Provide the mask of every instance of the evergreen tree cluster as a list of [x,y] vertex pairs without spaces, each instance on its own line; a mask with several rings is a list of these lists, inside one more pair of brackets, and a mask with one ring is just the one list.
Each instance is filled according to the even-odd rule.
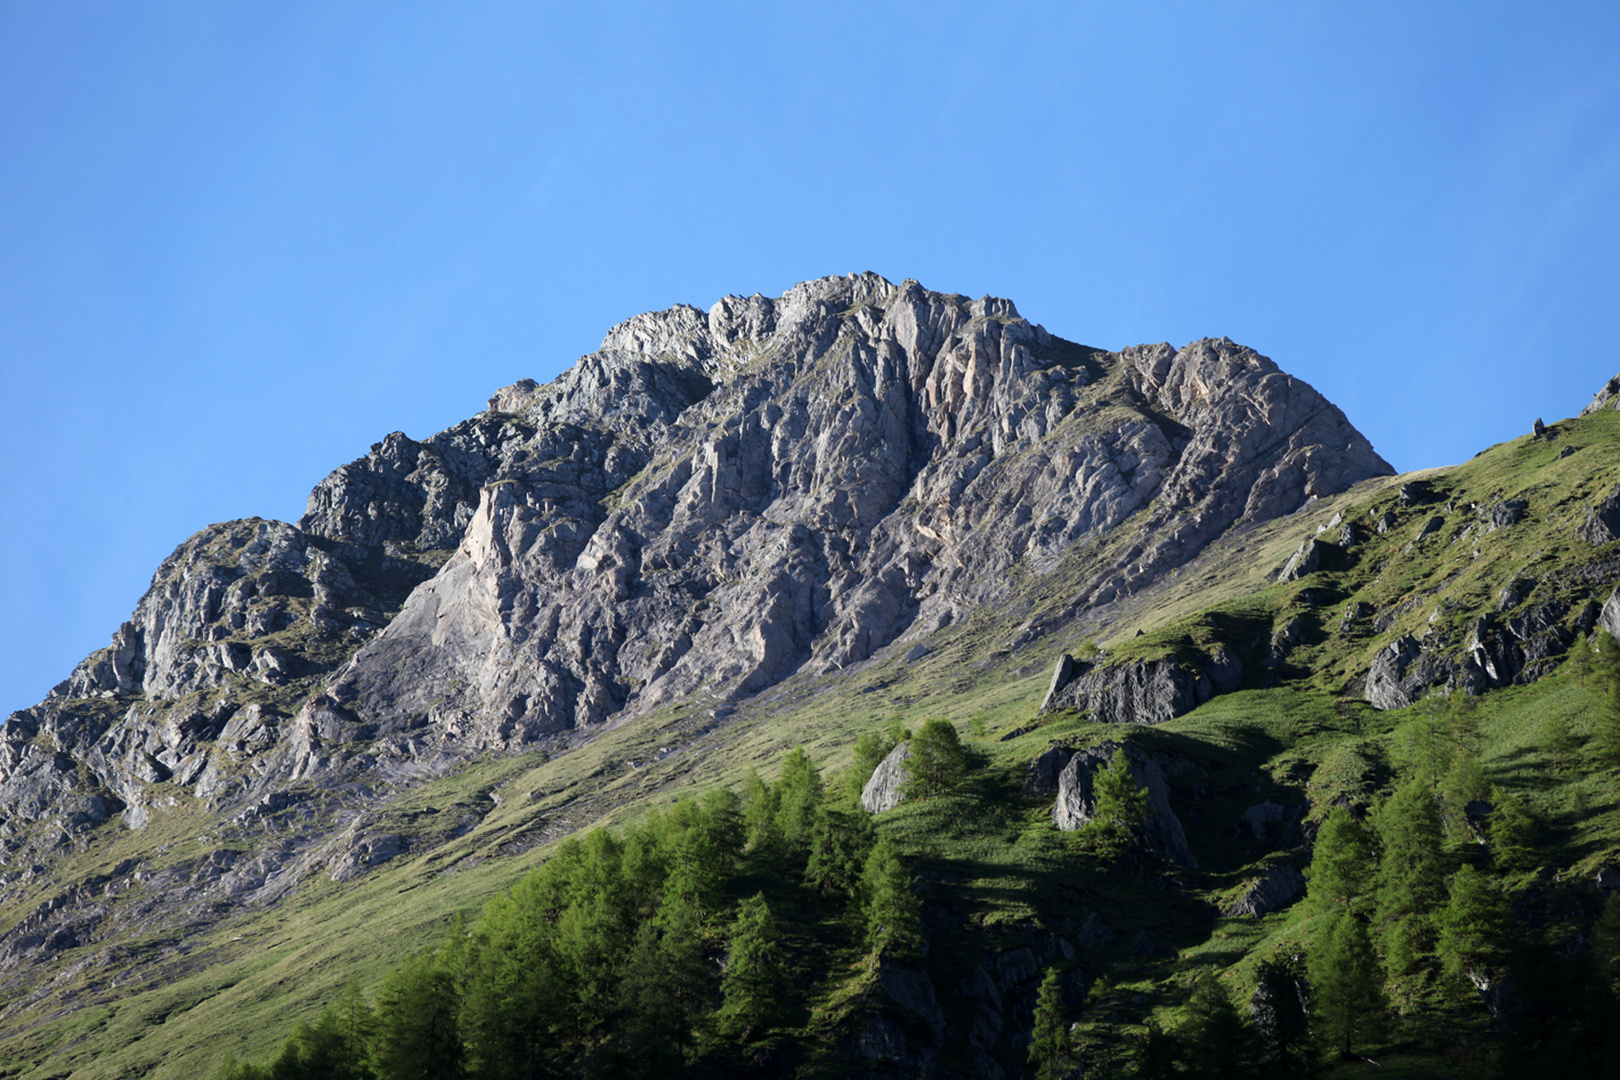
[[[1526,1075],[1553,1070],[1573,1076],[1596,1075],[1620,1048],[1615,971],[1603,970],[1603,921],[1592,950],[1559,949],[1546,936],[1547,928],[1512,919],[1508,901],[1509,879],[1539,866],[1537,824],[1522,799],[1489,786],[1479,764],[1472,703],[1459,700],[1445,713],[1433,708],[1420,710],[1396,732],[1397,781],[1391,794],[1361,821],[1345,806],[1334,807],[1318,829],[1304,911],[1310,919],[1309,992],[1314,1032],[1332,1054],[1347,1058],[1383,1035],[1393,1021],[1450,1012],[1460,1016],[1487,1011],[1506,1036],[1495,1046],[1502,1075]],[[1550,752],[1555,768],[1575,752],[1562,733]],[[1483,828],[1471,815],[1474,807],[1488,814]],[[1620,928],[1620,907],[1603,917]]]
[[[602,828],[563,843],[543,866],[490,903],[471,929],[457,921],[441,944],[390,974],[369,1002],[353,987],[313,1024],[299,1025],[271,1063],[230,1063],[221,1080],[532,1080],[544,1077],[656,1077],[748,1073],[780,1046],[783,1031],[799,1019],[792,943],[815,933],[794,919],[845,926],[848,945],[871,954],[910,955],[920,946],[917,903],[906,864],[890,840],[878,838],[866,813],[848,800],[841,784],[830,795],[815,765],[800,748],[788,755],[774,784],[751,772],[742,797],[717,789],[620,832]],[[757,886],[785,880],[794,884],[773,890],[776,906]]]

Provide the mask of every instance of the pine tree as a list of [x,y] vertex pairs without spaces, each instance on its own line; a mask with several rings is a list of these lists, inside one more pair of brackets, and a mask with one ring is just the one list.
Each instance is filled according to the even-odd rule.
[[1258,1047],[1253,1031],[1244,1021],[1215,974],[1206,969],[1195,982],[1188,1006],[1188,1020],[1182,1032],[1188,1062],[1194,1075],[1219,1080],[1237,1080],[1250,1074],[1258,1058]]
[[1094,806],[1091,818],[1077,833],[1077,842],[1082,849],[1105,861],[1117,861],[1139,841],[1141,829],[1150,814],[1149,795],[1133,776],[1125,747],[1120,745],[1107,767],[1099,767],[1092,776]]
[[778,797],[773,787],[764,781],[754,769],[750,768],[744,782],[742,809],[746,847],[749,851],[775,852],[780,850],[782,839],[777,821]]
[[1344,806],[1334,806],[1319,827],[1314,845],[1311,864],[1305,872],[1308,887],[1306,899],[1308,910],[1315,914],[1360,913],[1366,910],[1368,889],[1374,866],[1372,842],[1366,831]]
[[1257,1039],[1261,1046],[1258,1072],[1270,1080],[1294,1080],[1311,1075],[1314,1056],[1307,1013],[1308,978],[1303,955],[1279,947],[1271,956],[1261,961],[1256,967],[1256,989],[1250,1001],[1250,1010]]
[[819,772],[801,747],[796,747],[784,760],[780,775],[771,790],[776,803],[775,820],[776,830],[788,852],[800,858],[807,856],[817,821],[821,813],[824,791]]
[[1540,725],[1540,741],[1548,756],[1551,769],[1557,773],[1562,773],[1569,764],[1574,760],[1576,745],[1567,720],[1558,712],[1549,712]]
[[372,1061],[380,1080],[447,1080],[464,1075],[464,1051],[458,1021],[460,1002],[455,976],[434,953],[425,953],[394,972],[384,983],[377,995],[377,1047]]
[[1435,970],[1435,916],[1446,900],[1445,872],[1439,816],[1431,788],[1419,777],[1402,784],[1380,809],[1377,824],[1382,848],[1377,877],[1375,926],[1388,977],[1405,999],[1414,1001],[1424,992]]
[[1449,766],[1454,746],[1451,718],[1436,699],[1427,699],[1411,708],[1407,717],[1395,731],[1392,752],[1399,773],[1406,778],[1424,783],[1432,790],[1437,790]]
[[1318,1022],[1313,1026],[1344,1057],[1350,1057],[1356,1044],[1376,1035],[1381,1029],[1385,1011],[1380,974],[1364,921],[1349,911],[1336,911],[1319,920],[1315,943],[1308,953],[1307,964],[1312,993],[1311,1010]]
[[511,893],[490,902],[473,938],[473,947],[465,967],[461,1025],[476,1074],[496,1080],[531,1076],[539,1071],[567,1017],[567,980],[560,976],[552,938],[552,913],[545,902],[558,861],[568,859],[560,852],[547,867],[521,882]]
[[1486,876],[1470,865],[1464,865],[1450,878],[1448,902],[1438,917],[1438,949],[1444,971],[1460,990],[1469,984],[1484,990],[1495,982],[1506,954],[1507,922],[1508,914],[1501,894]]
[[874,844],[863,868],[862,889],[866,930],[865,939],[868,950],[873,956],[888,955],[901,958],[914,956],[920,948],[919,905],[911,884],[911,877],[892,841],[883,836]]
[[721,981],[722,1004],[715,1018],[719,1035],[735,1044],[748,1044],[764,1040],[781,1021],[785,1013],[787,970],[774,917],[762,893],[743,901],[731,930],[725,971]]
[[591,1073],[602,1078],[658,1078],[679,1076],[686,1064],[680,1050],[689,1040],[689,1031],[667,963],[668,956],[656,926],[650,920],[638,926],[618,996],[618,1011],[621,1018],[622,1037],[610,1040],[593,1058]]
[[1061,1080],[1071,1075],[1078,1063],[1068,1026],[1063,1018],[1061,976],[1056,967],[1049,967],[1038,991],[1031,1042],[1027,1059],[1034,1070],[1036,1080]]
[[1526,871],[1534,868],[1540,863],[1537,840],[1538,826],[1522,799],[1517,796],[1498,791],[1495,795],[1488,830],[1489,846],[1496,868],[1506,871]]
[[1471,838],[1466,813],[1468,802],[1489,799],[1490,785],[1477,752],[1469,747],[1460,747],[1455,753],[1441,786],[1443,816],[1446,835],[1455,843],[1467,843]]
[[959,783],[966,771],[966,754],[955,728],[947,721],[938,718],[927,720],[911,739],[911,753],[904,766],[908,778],[903,787],[904,794],[909,798],[926,797],[943,794]]
[[859,896],[863,869],[875,839],[870,817],[863,812],[848,813],[834,809],[826,809],[821,816],[811,842],[811,848],[805,871],[806,884],[825,896],[855,900]]

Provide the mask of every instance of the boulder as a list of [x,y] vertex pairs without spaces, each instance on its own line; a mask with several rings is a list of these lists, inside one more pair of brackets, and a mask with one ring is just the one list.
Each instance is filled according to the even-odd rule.
[[1226,917],[1259,917],[1286,906],[1304,891],[1306,883],[1302,874],[1292,866],[1276,865],[1269,868],[1261,877],[1250,883],[1242,896],[1229,907],[1225,913]]
[[1297,580],[1317,570],[1320,566],[1322,554],[1322,545],[1316,538],[1312,537],[1303,541],[1277,575],[1278,582],[1289,582]]
[[1038,711],[1044,713],[1050,710],[1059,692],[1074,680],[1076,669],[1076,661],[1072,655],[1065,653],[1056,662],[1048,690]]
[[1242,686],[1242,664],[1234,652],[1219,644],[1196,665],[1171,657],[1112,665],[1075,662],[1071,681],[1048,693],[1048,708],[1072,708],[1088,710],[1091,720],[1103,723],[1158,724],[1186,713],[1221,693],[1229,693]]
[[1599,618],[1599,625],[1613,637],[1620,639],[1620,588],[1616,588],[1603,605]]
[[910,741],[903,741],[896,745],[877,767],[863,788],[861,796],[862,806],[870,813],[879,813],[899,805],[904,799],[902,788],[908,777],[905,765],[911,754]]
[[1366,678],[1365,699],[1375,707],[1382,710],[1408,707],[1415,700],[1414,689],[1406,678],[1408,669],[1421,657],[1422,651],[1416,639],[1408,635],[1402,635],[1375,656]]
[[1617,485],[1609,494],[1590,509],[1586,519],[1579,532],[1580,537],[1589,544],[1598,545],[1608,543],[1620,537],[1620,485]]
[[[1138,786],[1148,791],[1150,816],[1143,827],[1150,850],[1160,858],[1196,869],[1197,863],[1188,846],[1182,824],[1170,806],[1168,782],[1159,756],[1126,743],[1126,754],[1132,776]],[[1096,805],[1093,783],[1096,770],[1108,765],[1121,744],[1110,741],[1091,747],[1072,751],[1059,774],[1058,787],[1053,809],[1053,822],[1061,831],[1076,831],[1092,819]]]

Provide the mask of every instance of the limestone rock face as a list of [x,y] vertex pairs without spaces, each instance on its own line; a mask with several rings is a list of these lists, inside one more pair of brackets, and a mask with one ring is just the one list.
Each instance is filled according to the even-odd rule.
[[[743,700],[796,675],[832,675],[872,659],[904,635],[907,647],[1005,596],[1015,566],[1040,576],[1132,521],[1119,555],[1093,565],[1073,586],[1074,613],[1126,596],[1187,561],[1238,521],[1263,521],[1390,469],[1332,405],[1256,352],[1223,339],[1102,352],[1057,339],[1002,299],[969,300],[866,274],[807,282],[774,299],[757,296],[639,315],[611,329],[599,349],[547,386],[524,379],[493,394],[488,411],[420,442],[395,432],[318,484],[298,525],[256,519],[208,527],[165,560],[131,619],[38,708],[7,727],[4,784],[23,785],[20,802],[59,800],[81,762],[91,771],[85,814],[121,811],[135,825],[151,785],[178,782],[218,807],[337,769],[381,769],[386,776],[428,775],[485,750],[510,750],[623,721],[681,700]],[[1120,668],[1079,665],[1063,692],[1101,721],[1159,723],[1236,684],[1242,670],[1226,655],[1194,669],[1170,660]]]
[[[432,455],[389,444],[322,484],[303,525],[347,537],[439,537],[456,528],[448,492],[483,465],[452,475],[450,445],[479,444],[455,461],[498,462],[467,517],[456,552],[383,633],[366,643],[329,692],[385,732],[407,732],[430,748],[511,747],[628,717],[698,693],[726,701],[752,695],[798,672],[831,673],[866,660],[901,636],[946,626],[997,597],[1013,564],[1050,568],[1067,551],[1146,511],[1132,556],[1085,581],[1075,605],[1107,602],[1189,558],[1241,517],[1265,519],[1388,468],[1330,404],[1259,355],[1225,340],[1099,353],[1057,340],[996,298],[971,302],[863,275],[805,283],[777,300],[729,298],[705,313],[687,306],[637,317],[609,332],[602,349],[550,386],[502,390],[503,419],[457,428]],[[367,508],[388,483],[405,508],[399,520]],[[1126,406],[1102,424],[1083,405],[1092,397]],[[1111,372],[1112,389],[1090,389]]]

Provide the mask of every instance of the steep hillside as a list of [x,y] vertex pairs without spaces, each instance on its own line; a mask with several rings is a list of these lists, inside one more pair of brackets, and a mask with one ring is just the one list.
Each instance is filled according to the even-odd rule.
[[[1620,630],[1617,412],[1603,406],[1448,469],[1397,479],[1335,407],[1256,353],[1225,340],[1104,352],[1056,339],[1001,300],[970,301],[864,275],[632,318],[554,384],[506,387],[479,416],[420,443],[395,433],[320,484],[298,526],[253,520],[209,527],[167,559],[130,622],[40,705],[11,715],[1,740],[0,1055],[15,1076],[201,1075],[231,1052],[262,1055],[354,978],[367,986],[544,860],[555,841],[594,824],[630,821],[683,793],[731,786],[802,744],[822,769],[843,769],[858,735],[943,716],[968,736],[977,764],[960,790],[874,816],[912,861],[932,943],[919,971],[951,1024],[901,1024],[899,1041],[857,1036],[905,1002],[850,953],[848,975],[818,969],[794,1066],[987,1075],[1020,1065],[1039,955],[1115,985],[1140,981],[1142,1000],[1085,1013],[1102,1055],[1130,1052],[1120,1033],[1175,997],[1179,955],[1249,979],[1259,951],[1302,931],[1292,914],[1220,920],[1247,882],[1299,868],[1329,803],[1373,804],[1401,757],[1392,733],[1432,692],[1479,698],[1484,770],[1543,799],[1553,862],[1587,883],[1616,853],[1611,772],[1541,769],[1542,713],[1570,724],[1575,758],[1597,712],[1591,675],[1563,675],[1573,645],[1599,626]],[[1124,737],[1177,833],[1123,878],[1077,850],[1059,828],[1087,817],[1074,760]],[[998,1005],[977,1030],[970,983],[982,963]]]

